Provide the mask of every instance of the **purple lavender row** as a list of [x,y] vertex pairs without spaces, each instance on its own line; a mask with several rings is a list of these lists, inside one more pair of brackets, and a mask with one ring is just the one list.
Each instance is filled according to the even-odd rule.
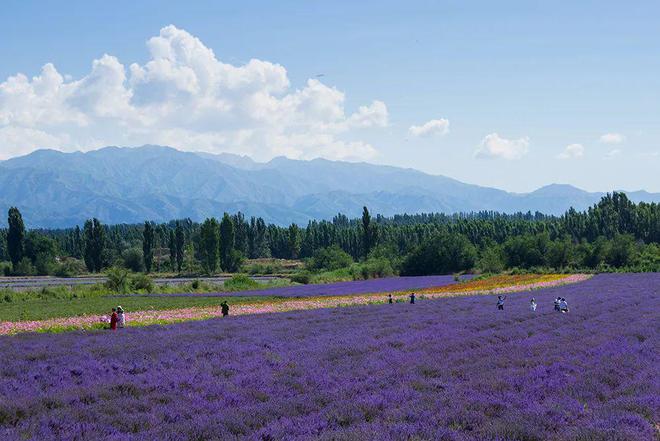
[[[216,319],[165,326],[128,329],[112,334],[108,331],[0,337],[0,352],[6,356],[0,366],[0,439],[63,440],[85,439],[158,440],[405,439],[484,440],[543,439],[563,440],[586,439],[657,440],[657,423],[660,419],[660,274],[600,274],[583,283],[533,291],[539,306],[536,312],[529,310],[530,293],[510,293],[505,311],[496,310],[493,296],[462,297],[403,304],[327,309]],[[562,315],[553,311],[553,299],[559,296],[569,299],[572,312]]]
[[[443,286],[455,283],[453,276],[447,275],[437,276],[397,277],[319,284],[300,285],[234,292],[224,292],[199,294],[191,293],[159,294],[117,295],[112,297],[140,296],[147,297],[224,297],[267,296],[292,297],[331,296],[350,295],[383,292],[401,291]],[[469,279],[471,275],[465,275],[462,279]]]

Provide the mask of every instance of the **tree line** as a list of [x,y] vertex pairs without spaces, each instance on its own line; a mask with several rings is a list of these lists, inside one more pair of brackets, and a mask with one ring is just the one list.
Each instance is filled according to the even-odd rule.
[[385,259],[402,274],[446,273],[476,269],[493,272],[514,268],[594,269],[601,270],[620,268],[657,271],[660,259],[660,205],[653,203],[633,203],[622,192],[605,195],[598,203],[584,211],[568,210],[563,216],[552,216],[536,213],[505,214],[491,211],[453,214],[405,214],[386,217],[378,215],[373,218],[365,206],[361,218],[351,219],[341,213],[327,221],[312,221],[302,227],[295,224],[285,227],[267,223],[260,217],[245,218],[242,213],[224,214],[221,219],[209,218],[199,224],[188,219],[159,223],[104,225],[97,219],[87,220],[82,228],[26,230],[19,210],[13,206],[8,212],[8,228],[0,231],[0,260],[10,262],[4,273],[21,274],[66,274],[84,271],[97,272],[114,265],[122,265],[134,271],[162,271],[212,274],[219,271],[234,272],[239,270],[245,258],[253,259],[270,257],[288,259],[312,258],[327,249],[339,250],[355,261]]

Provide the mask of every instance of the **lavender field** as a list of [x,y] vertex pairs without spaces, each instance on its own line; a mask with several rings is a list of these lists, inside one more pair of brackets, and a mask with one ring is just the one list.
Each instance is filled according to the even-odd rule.
[[[660,419],[660,274],[598,275],[583,283],[508,295],[504,311],[497,311],[492,295],[420,301],[416,305],[400,304],[329,309],[219,319],[168,326],[126,329],[116,333],[102,332],[0,337],[0,439],[129,440],[335,439],[522,440],[658,440]],[[552,298],[563,295],[572,309],[568,315],[552,312]],[[540,304],[535,313],[527,305],[532,294]]]
[[[156,297],[243,297],[266,296],[291,297],[330,296],[350,295],[383,292],[390,292],[438,287],[456,283],[454,277],[450,275],[434,276],[393,277],[320,284],[298,285],[232,292],[208,293],[201,294],[193,293],[167,294],[146,294],[138,295],[132,294],[129,296]],[[473,275],[463,275],[460,280],[469,280]],[[126,297],[117,295],[113,297]]]

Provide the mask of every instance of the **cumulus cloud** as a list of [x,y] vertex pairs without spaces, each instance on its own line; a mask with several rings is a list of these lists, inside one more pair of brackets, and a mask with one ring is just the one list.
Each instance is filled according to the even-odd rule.
[[623,134],[617,133],[607,133],[602,135],[599,139],[600,142],[606,144],[619,144],[623,142],[626,138]]
[[492,158],[499,158],[509,160],[515,160],[521,158],[527,154],[529,145],[529,138],[525,137],[512,140],[500,137],[497,133],[493,133],[486,136],[482,141],[475,153],[475,157]]
[[571,144],[567,145],[563,152],[560,153],[557,157],[560,159],[565,159],[578,158],[584,156],[584,146],[580,144],[574,143],[576,144]]
[[436,135],[446,135],[449,131],[449,120],[443,118],[441,119],[437,119],[431,120],[425,123],[420,126],[414,125],[409,128],[409,133],[413,136],[421,137],[425,136]]
[[90,73],[77,80],[63,76],[52,63],[45,64],[39,75],[29,78],[23,74],[13,75],[0,84],[0,143],[3,157],[26,153],[36,148],[49,147],[63,150],[96,148],[100,145],[139,145],[145,143],[162,143],[189,150],[224,151],[248,154],[258,159],[268,159],[279,154],[303,159],[320,156],[336,159],[367,159],[376,155],[376,150],[363,140],[355,139],[365,129],[385,127],[388,123],[387,105],[379,100],[360,106],[353,112],[346,111],[344,92],[311,78],[300,88],[292,88],[284,65],[253,59],[243,65],[224,63],[197,38],[184,30],[171,25],[161,29],[158,35],[146,41],[150,59],[143,65],[134,63],[127,67],[116,57],[106,54],[92,62]]

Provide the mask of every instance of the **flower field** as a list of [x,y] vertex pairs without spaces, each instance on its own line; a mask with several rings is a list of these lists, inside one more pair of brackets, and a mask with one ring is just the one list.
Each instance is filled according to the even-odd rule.
[[526,274],[524,275],[498,275],[482,279],[472,280],[459,284],[426,288],[418,291],[421,294],[426,294],[430,295],[441,294],[454,294],[467,293],[474,294],[478,293],[489,294],[499,294],[527,290],[531,290],[550,287],[560,284],[581,282],[592,276],[585,274],[574,274],[570,275],[562,274]]
[[[309,290],[299,293],[300,297],[282,295],[275,299],[232,305],[231,315],[258,314],[299,310],[384,303],[389,292],[399,301],[406,301],[411,289],[402,290],[402,288],[409,287],[436,285],[417,291],[421,298],[432,298],[480,294],[495,294],[529,290],[583,281],[591,276],[581,274],[569,275],[554,274],[550,275],[505,275],[476,280],[469,280],[459,284],[454,283],[452,276],[439,276],[421,277],[419,282],[414,277],[381,279],[366,281],[336,283],[329,287],[322,285],[311,285],[311,287],[321,287],[324,291],[316,291],[308,286],[301,286]],[[54,318],[45,320],[12,321],[0,322],[0,335],[14,334],[19,332],[54,331],[101,328],[98,315],[84,315],[83,316]],[[129,326],[174,323],[193,320],[201,320],[219,316],[221,312],[217,306],[207,306],[160,310],[144,310],[132,311],[128,314]],[[207,294],[190,294],[185,297],[207,297]],[[286,288],[272,288],[273,293]],[[366,291],[382,288],[381,292]]]
[[[131,328],[118,332],[74,332],[59,334],[24,334],[0,338],[0,351],[6,355],[0,368],[0,440],[143,440],[323,439],[536,440],[657,440],[660,417],[660,326],[660,274],[600,274],[586,281],[508,295],[505,311],[497,311],[492,296],[460,296],[414,304],[401,303],[250,315],[161,326]],[[572,309],[568,315],[552,312],[552,299],[558,296],[566,297]],[[527,305],[532,294],[540,306],[535,313]]]

